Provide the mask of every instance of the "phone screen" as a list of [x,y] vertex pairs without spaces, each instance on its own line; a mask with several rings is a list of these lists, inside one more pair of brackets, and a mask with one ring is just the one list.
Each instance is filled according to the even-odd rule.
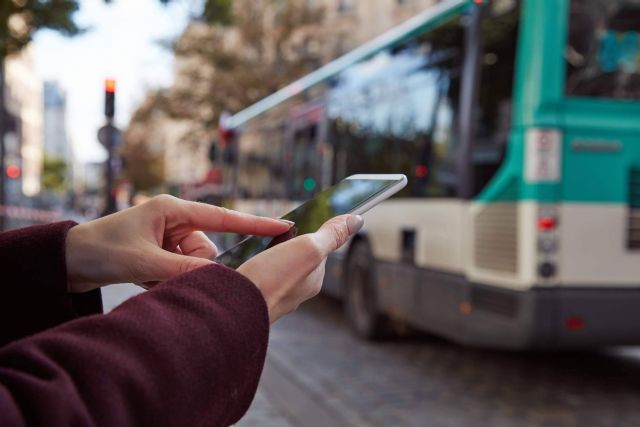
[[318,194],[312,199],[282,217],[296,224],[285,234],[274,237],[251,236],[219,255],[215,260],[231,268],[237,268],[244,262],[262,251],[292,238],[300,234],[312,233],[318,230],[322,224],[331,218],[340,215],[350,213],[398,182],[394,179],[345,179],[336,185],[325,190]]

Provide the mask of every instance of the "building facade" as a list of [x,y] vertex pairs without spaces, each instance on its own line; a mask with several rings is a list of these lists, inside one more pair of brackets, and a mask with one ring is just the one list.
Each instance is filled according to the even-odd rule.
[[43,99],[44,101],[44,118],[43,122],[44,142],[44,152],[49,156],[64,160],[69,164],[72,157],[72,153],[67,132],[66,119],[66,94],[59,84],[55,82],[48,81],[44,83]]
[[20,179],[15,181],[21,183],[21,191],[26,196],[33,196],[39,193],[41,185],[41,178],[43,158],[43,122],[42,81],[37,74],[35,68],[33,47],[29,46],[6,60],[6,104],[9,112],[17,121],[15,132],[11,132],[5,138],[5,145],[7,149],[7,157],[4,162],[13,161],[18,162],[21,170]]
[[331,30],[335,37],[333,51],[339,55],[347,52],[366,42],[437,3],[439,0],[318,0],[324,9],[325,20],[324,27]]

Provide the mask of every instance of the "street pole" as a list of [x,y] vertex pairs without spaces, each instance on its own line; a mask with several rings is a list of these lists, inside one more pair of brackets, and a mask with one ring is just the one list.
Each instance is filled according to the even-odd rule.
[[[5,98],[5,63],[4,56],[0,55],[0,206],[4,207],[6,198],[5,195],[5,148],[4,138],[5,132],[6,113]],[[0,214],[0,231],[5,230],[5,215],[3,210]]]
[[116,134],[112,119],[109,119],[107,123],[106,142],[106,147],[108,155],[105,170],[105,182],[106,192],[105,207],[102,217],[116,212],[116,200],[114,192],[114,173],[113,162],[114,164],[115,138]]
[[107,122],[105,126],[100,130],[99,138],[104,145],[108,155],[105,167],[105,205],[102,217],[114,213],[117,209],[114,188],[115,173],[114,169],[117,132],[117,128],[114,126],[115,106],[115,98],[116,84],[115,80],[108,79],[105,83],[105,115]]

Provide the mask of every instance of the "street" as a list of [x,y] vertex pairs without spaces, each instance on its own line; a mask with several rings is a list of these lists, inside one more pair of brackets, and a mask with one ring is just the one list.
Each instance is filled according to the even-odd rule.
[[[340,306],[337,302],[321,297],[307,303],[296,312],[280,320],[272,329],[268,358],[257,395],[248,414],[236,425],[241,427],[264,426],[475,426],[640,426],[640,351],[634,348],[616,349],[598,352],[548,353],[514,353],[468,349],[428,336],[416,336],[369,344],[353,338],[342,319]],[[110,307],[132,293],[128,285],[118,285],[104,290],[105,307]]]

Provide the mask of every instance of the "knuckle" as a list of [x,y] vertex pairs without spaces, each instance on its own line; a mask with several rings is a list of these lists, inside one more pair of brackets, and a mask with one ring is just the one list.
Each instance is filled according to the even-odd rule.
[[217,248],[215,244],[210,240],[208,239],[204,233],[202,233],[204,244],[206,250],[212,252],[216,250]]
[[226,225],[227,221],[228,212],[227,208],[219,206],[213,206],[216,208],[217,214],[220,218],[220,227],[224,229]]
[[204,249],[206,253],[210,256],[216,254],[217,254],[217,246],[207,238],[206,239],[204,243]]
[[150,204],[151,203],[158,206],[165,206],[174,203],[178,200],[176,197],[166,194],[162,194],[160,195],[155,196],[150,200]]

